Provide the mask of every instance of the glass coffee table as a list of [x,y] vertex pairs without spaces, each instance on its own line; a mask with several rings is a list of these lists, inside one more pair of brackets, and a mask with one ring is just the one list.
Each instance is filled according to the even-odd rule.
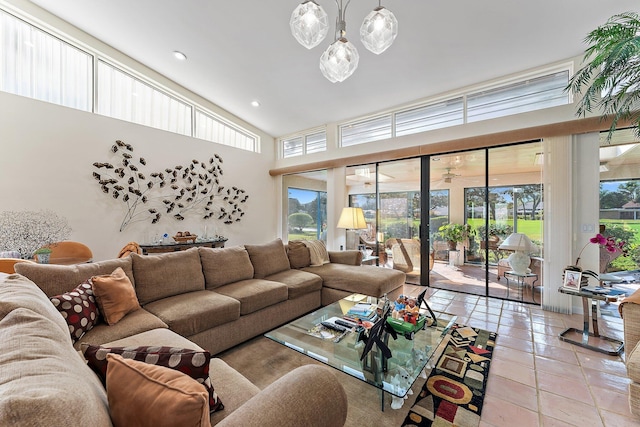
[[[266,337],[341,371],[381,390],[381,407],[384,411],[384,391],[389,393],[393,396],[392,408],[397,409],[403,405],[404,397],[417,379],[422,373],[456,319],[455,315],[435,312],[436,323],[412,334],[414,339],[409,339],[399,332],[397,339],[387,336],[384,340],[393,354],[388,360],[382,356],[382,352],[375,344],[362,361],[361,358],[366,342],[357,340],[360,334],[355,327],[342,333],[326,330],[318,326],[322,322],[334,318],[342,318],[357,303],[378,303],[377,298],[355,294],[319,309],[265,334]],[[420,313],[428,313],[427,308],[421,308]]]

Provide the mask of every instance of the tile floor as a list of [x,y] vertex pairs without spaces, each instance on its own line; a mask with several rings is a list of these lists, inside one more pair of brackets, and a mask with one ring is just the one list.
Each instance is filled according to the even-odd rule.
[[[486,392],[480,427],[578,426],[583,427],[613,427],[640,426],[640,417],[634,417],[629,411],[627,397],[628,379],[622,357],[610,356],[561,341],[557,335],[568,327],[582,328],[582,314],[567,315],[544,311],[538,306],[429,288],[429,303],[434,310],[457,314],[459,323],[498,332],[498,336]],[[622,319],[603,315],[599,320],[600,334],[622,339],[623,332]],[[406,284],[404,290],[406,294],[417,296],[424,288]]]

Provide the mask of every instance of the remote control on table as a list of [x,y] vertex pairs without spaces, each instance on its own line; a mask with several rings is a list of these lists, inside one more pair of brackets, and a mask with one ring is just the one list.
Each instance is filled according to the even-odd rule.
[[336,323],[335,324],[342,326],[343,326],[350,329],[355,327],[358,326],[356,323],[345,321],[347,320],[337,319],[333,321]]
[[339,332],[343,332],[347,330],[348,329],[343,326],[341,326],[337,324],[326,321],[321,322],[321,324],[325,327]]

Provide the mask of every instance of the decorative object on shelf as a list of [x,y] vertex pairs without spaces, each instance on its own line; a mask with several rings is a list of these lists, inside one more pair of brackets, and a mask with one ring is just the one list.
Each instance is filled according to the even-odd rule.
[[38,248],[68,239],[72,229],[70,228],[66,219],[49,210],[43,210],[39,211],[6,211],[0,212],[0,251],[19,251],[21,259],[30,259]]
[[50,259],[50,257],[52,250],[49,248],[45,247],[41,247],[34,252],[34,257],[38,263],[43,264],[48,264]]
[[173,237],[173,239],[177,242],[181,243],[185,243],[190,242],[195,243],[196,240],[198,236],[196,235],[191,234],[188,230],[184,232],[177,232]]
[[181,165],[146,174],[141,171],[148,164],[143,157],[136,158],[132,155],[133,149],[131,145],[118,140],[111,148],[111,152],[121,157],[116,166],[107,162],[96,162],[92,165],[100,171],[93,172],[93,176],[100,186],[103,192],[126,204],[126,212],[120,227],[121,232],[132,222],[150,219],[153,225],[160,220],[163,211],[177,220],[183,220],[188,213],[196,211],[205,219],[217,218],[227,224],[239,222],[245,213],[241,206],[249,197],[244,190],[236,187],[227,188],[221,184],[223,173],[221,165],[224,160],[217,154],[205,161],[194,159],[187,165]]
[[450,224],[445,224],[439,227],[438,231],[443,240],[447,241],[450,250],[456,250],[457,244],[461,242],[465,239],[469,237],[473,232],[471,226],[468,224],[460,224],[448,223]]
[[637,89],[638,81],[640,77],[640,68],[637,59],[640,55],[640,14],[628,12],[613,16],[603,25],[590,32],[584,40],[590,45],[585,51],[583,61],[585,65],[572,76],[567,87],[573,93],[582,97],[578,104],[576,115],[584,116],[595,107],[607,116],[612,117],[612,122],[607,137],[609,142],[620,120],[631,120],[636,135],[640,137],[640,115],[636,107],[640,94]]
[[346,229],[346,250],[353,250],[358,249],[359,237],[355,230],[363,229],[367,229],[367,226],[362,208],[349,207],[345,207],[342,211],[336,228]]
[[[338,11],[334,41],[323,53],[320,60],[320,68],[323,75],[331,82],[341,82],[351,76],[358,66],[359,54],[355,46],[347,40],[345,14],[351,0],[347,0],[345,5],[342,0],[335,0]],[[308,49],[312,49],[323,41],[329,31],[328,17],[323,8],[314,0],[307,0],[295,7],[290,20],[290,29],[295,39],[302,45]],[[381,5],[381,0],[379,0],[379,5],[365,17],[360,29],[361,40],[366,49],[376,54],[380,54],[389,48],[397,37],[398,23],[393,13]]]
[[537,246],[530,240],[528,236],[522,233],[513,233],[506,238],[503,243],[499,245],[499,249],[504,250],[510,250],[514,251],[507,259],[513,271],[519,274],[526,274],[531,261],[528,254],[537,250]]

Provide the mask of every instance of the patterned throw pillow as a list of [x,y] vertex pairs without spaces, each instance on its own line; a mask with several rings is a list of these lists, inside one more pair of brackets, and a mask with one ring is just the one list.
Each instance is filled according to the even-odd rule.
[[132,359],[154,365],[172,368],[189,376],[205,386],[209,394],[210,411],[214,412],[225,408],[215,391],[209,376],[209,364],[211,357],[209,351],[202,351],[163,346],[117,347],[106,347],[82,344],[82,349],[85,359],[104,384],[106,380],[107,365],[107,353],[120,354],[124,359]]
[[68,325],[72,340],[74,343],[97,324],[99,320],[99,310],[95,299],[90,281],[88,280],[74,289],[63,294],[51,297],[50,299],[53,304],[60,312],[65,319]]

